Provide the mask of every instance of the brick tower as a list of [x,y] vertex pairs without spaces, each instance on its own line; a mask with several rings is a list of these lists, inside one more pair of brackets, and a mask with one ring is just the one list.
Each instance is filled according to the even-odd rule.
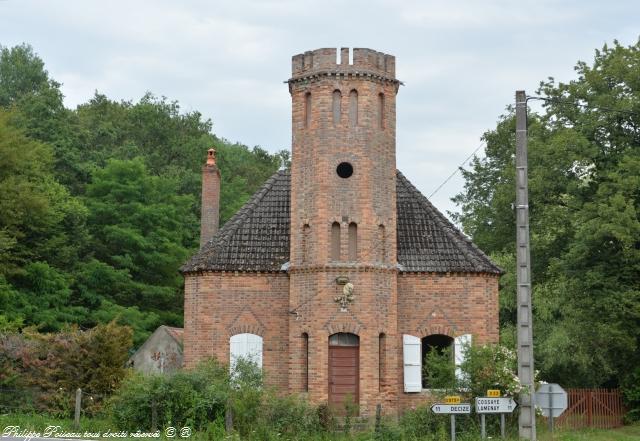
[[335,49],[321,49],[294,56],[292,60],[292,77],[288,82],[292,100],[292,146],[290,251],[289,388],[291,392],[307,392],[312,402],[328,402],[337,406],[347,398],[359,403],[361,415],[373,414],[378,403],[385,409],[396,409],[398,368],[396,214],[396,172],[395,147],[396,96],[400,83],[395,77],[395,57],[368,49],[353,49],[353,62],[349,63],[349,48],[342,48],[338,62]]

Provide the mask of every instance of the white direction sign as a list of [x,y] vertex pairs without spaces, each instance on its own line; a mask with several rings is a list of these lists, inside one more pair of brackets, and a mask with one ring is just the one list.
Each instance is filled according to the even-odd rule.
[[517,403],[513,399],[509,397],[500,397],[496,398],[486,397],[477,397],[475,405],[476,413],[480,414],[487,413],[512,413],[515,408],[517,407]]
[[462,403],[460,404],[435,404],[430,407],[433,413],[440,414],[471,414],[471,405],[468,403]]

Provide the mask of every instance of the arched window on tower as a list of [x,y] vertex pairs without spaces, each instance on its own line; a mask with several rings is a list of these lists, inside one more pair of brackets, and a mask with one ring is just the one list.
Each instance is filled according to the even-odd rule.
[[385,333],[380,333],[379,336],[379,391],[382,391],[383,386],[385,382],[385,368],[386,346],[386,337]]
[[386,233],[384,225],[380,224],[378,227],[378,261],[384,263],[386,262],[387,258],[387,252]]
[[310,226],[304,223],[302,231],[302,246],[301,255],[302,253],[301,259],[304,264],[309,260],[310,252]]
[[342,96],[340,90],[335,90],[333,93],[332,105],[333,119],[333,125],[337,127],[340,123],[341,117],[341,102]]
[[304,118],[305,124],[305,128],[309,128],[311,124],[311,94],[312,93],[308,92],[305,95],[305,105],[304,112],[305,120]]
[[378,122],[380,130],[385,128],[385,115],[384,108],[385,102],[384,95],[385,94],[381,93],[378,96]]
[[349,224],[348,231],[348,251],[349,261],[357,261],[357,224],[353,222]]
[[302,371],[303,379],[303,391],[306,392],[309,390],[309,336],[306,332],[302,334],[302,345],[303,367],[303,373]]
[[354,88],[349,95],[349,121],[351,127],[356,127],[358,124],[358,93]]
[[331,229],[331,260],[336,261],[340,261],[341,237],[341,228],[339,222],[333,222]]

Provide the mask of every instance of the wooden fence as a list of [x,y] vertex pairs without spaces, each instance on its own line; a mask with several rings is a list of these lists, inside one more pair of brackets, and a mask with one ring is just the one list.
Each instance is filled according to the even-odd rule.
[[568,406],[565,412],[555,421],[557,427],[570,428],[578,429],[587,427],[596,428],[611,428],[623,426],[623,419],[624,411],[622,401],[622,397],[619,389],[568,389]]

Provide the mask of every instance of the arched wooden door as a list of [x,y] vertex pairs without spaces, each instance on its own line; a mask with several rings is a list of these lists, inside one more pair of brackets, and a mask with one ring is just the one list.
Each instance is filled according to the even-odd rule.
[[359,338],[356,334],[342,333],[338,333],[329,336],[329,392],[328,397],[329,405],[339,410],[344,409],[345,402],[349,400],[354,404],[359,404]]

